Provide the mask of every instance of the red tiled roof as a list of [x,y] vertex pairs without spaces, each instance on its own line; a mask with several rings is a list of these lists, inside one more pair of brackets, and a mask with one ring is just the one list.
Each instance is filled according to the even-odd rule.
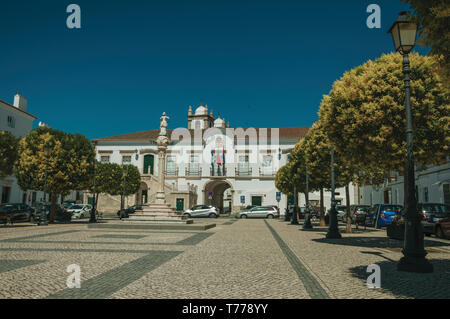
[[[144,131],[113,136],[95,139],[92,140],[96,142],[107,141],[114,141],[118,142],[123,141],[155,141],[159,133],[159,129],[150,130]],[[279,136],[280,140],[298,140],[306,135],[310,128],[308,127],[279,127]],[[271,128],[267,128],[267,137],[270,138]],[[173,130],[167,130],[169,136],[171,136]],[[258,133],[261,128],[255,128]],[[248,130],[245,127],[244,130]],[[191,136],[194,136],[193,132]],[[191,132],[194,130],[190,130]]]

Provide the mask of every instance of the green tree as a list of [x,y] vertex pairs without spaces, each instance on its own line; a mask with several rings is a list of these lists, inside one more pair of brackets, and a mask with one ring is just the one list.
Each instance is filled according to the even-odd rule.
[[[94,151],[92,146],[88,139],[81,135],[77,134],[67,134],[61,131],[45,127],[41,127],[31,131],[25,138],[20,140],[19,145],[19,156],[16,162],[16,168],[15,172],[19,186],[23,189],[27,189],[44,190],[45,174],[47,169],[47,184],[46,191],[52,195],[50,217],[50,222],[54,221],[56,198],[59,195],[65,196],[72,190],[80,190],[87,189],[92,180],[93,172]],[[49,150],[48,156],[45,151],[45,145]]]
[[[112,194],[117,195],[121,194],[122,188],[123,169],[119,164],[113,163],[103,163],[97,162],[96,171],[96,184],[95,189],[96,203],[98,202],[98,198],[100,193]],[[93,185],[91,185],[90,189],[93,193]]]
[[441,59],[440,70],[448,86],[450,82],[450,2],[447,0],[402,0],[402,1],[410,4],[412,9],[414,9],[414,17],[419,26],[419,33],[420,35],[419,44],[432,47],[431,54],[443,58]]
[[4,178],[9,175],[12,175],[13,173],[14,164],[18,156],[17,149],[18,145],[18,141],[10,132],[4,131],[0,131],[0,180]]
[[139,190],[141,181],[141,177],[139,171],[137,167],[133,165],[122,165],[121,167],[122,171],[121,178],[118,182],[119,187],[114,189],[120,191],[117,193],[111,193],[111,195],[121,195],[121,203],[124,199],[122,195],[128,196],[134,194]]
[[[343,77],[335,82],[329,95],[324,96],[319,113],[323,127],[330,141],[343,158],[343,162],[357,169],[365,180],[379,181],[379,177],[388,175],[392,171],[396,171],[405,176],[406,168],[405,99],[402,67],[402,58],[400,54],[388,54],[345,73]],[[433,57],[424,57],[414,53],[410,55],[412,72],[411,77],[411,101],[415,135],[414,146],[415,163],[424,165],[443,163],[449,151],[450,138],[449,121],[450,117],[449,88],[443,85],[437,72],[437,59]]]

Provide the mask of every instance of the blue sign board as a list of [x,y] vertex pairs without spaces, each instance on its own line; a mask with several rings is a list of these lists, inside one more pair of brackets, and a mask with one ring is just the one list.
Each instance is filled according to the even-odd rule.
[[245,195],[242,195],[240,198],[242,204],[246,203],[245,202]]
[[281,192],[276,192],[276,200],[279,201],[281,200]]

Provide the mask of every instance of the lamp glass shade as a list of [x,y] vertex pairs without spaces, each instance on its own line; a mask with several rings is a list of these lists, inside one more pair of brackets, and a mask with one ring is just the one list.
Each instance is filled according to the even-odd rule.
[[417,25],[414,23],[408,22],[410,23],[400,23],[399,25],[399,29],[401,46],[401,50],[405,53],[410,52],[414,46],[416,41]]
[[415,45],[417,32],[417,25],[412,22],[395,22],[390,31],[392,35],[394,43],[395,50],[401,53],[406,54],[410,52]]

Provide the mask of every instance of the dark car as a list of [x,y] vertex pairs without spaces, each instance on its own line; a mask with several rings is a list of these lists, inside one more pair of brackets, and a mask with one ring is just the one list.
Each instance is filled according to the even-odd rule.
[[386,204],[376,204],[367,211],[365,221],[365,225],[378,228],[384,227],[391,224],[393,220],[396,215],[403,207],[402,205]]
[[[124,210],[124,214],[123,214],[122,218],[128,218],[129,216],[129,214],[133,214],[137,211],[135,210],[141,210],[143,209],[142,206],[138,205],[134,205]],[[121,216],[121,212],[120,209],[117,213],[117,216],[119,217]]]
[[4,204],[0,205],[0,218],[1,222],[5,223],[9,220],[12,222],[33,222],[36,218],[33,207],[32,208],[26,204],[20,203],[13,203],[9,204]]
[[370,206],[368,205],[351,205],[350,208],[350,210],[352,221],[355,224],[363,225],[364,224],[367,212],[370,208]]
[[443,239],[446,235],[446,230],[448,237],[449,226],[448,224],[450,216],[450,205],[435,203],[422,203],[418,204],[419,212],[424,218],[422,222],[424,234],[429,236],[429,235],[433,234]]

